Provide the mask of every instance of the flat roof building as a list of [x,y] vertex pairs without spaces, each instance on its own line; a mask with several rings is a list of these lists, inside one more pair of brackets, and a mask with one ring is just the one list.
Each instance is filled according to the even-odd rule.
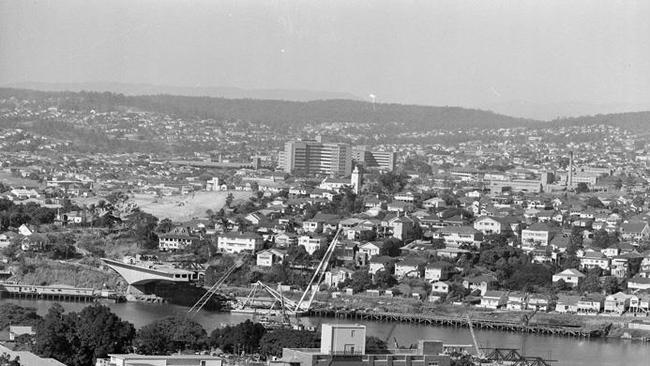
[[321,348],[284,348],[281,360],[272,361],[270,365],[279,366],[348,366],[352,365],[359,366],[448,366],[452,363],[450,357],[444,354],[445,350],[443,342],[434,340],[420,340],[416,349],[401,349],[387,350],[382,353],[368,353],[365,348],[365,326],[348,324],[323,324],[321,331]]

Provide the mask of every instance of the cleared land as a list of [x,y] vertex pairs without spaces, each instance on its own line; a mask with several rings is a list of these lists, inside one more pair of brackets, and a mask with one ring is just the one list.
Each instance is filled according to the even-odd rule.
[[161,219],[168,218],[175,222],[180,222],[189,220],[199,217],[205,217],[208,209],[217,211],[224,207],[226,199],[229,193],[232,193],[234,198],[233,205],[238,204],[238,201],[243,201],[247,200],[252,196],[252,192],[234,191],[221,191],[217,192],[197,192],[188,195],[159,197],[150,195],[140,194],[135,194],[130,199],[135,202],[142,211],[149,213]]

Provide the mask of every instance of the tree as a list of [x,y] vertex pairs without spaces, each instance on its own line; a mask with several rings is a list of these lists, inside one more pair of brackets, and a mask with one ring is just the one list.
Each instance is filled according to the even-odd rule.
[[173,228],[174,227],[173,222],[168,218],[164,218],[166,219],[161,220],[158,224],[156,231],[160,233],[166,233],[170,232]]
[[526,264],[524,265],[514,267],[512,275],[506,280],[505,285],[507,288],[515,290],[531,291],[535,286],[540,287],[544,287],[550,285],[552,282],[552,272],[542,264]]
[[210,344],[214,347],[220,347],[224,352],[231,353],[235,352],[238,353],[242,351],[249,353],[257,352],[260,349],[261,341],[267,330],[259,323],[255,323],[250,320],[246,321],[233,326],[227,326],[222,328],[218,328],[213,331],[210,336]]
[[592,245],[598,248],[606,248],[613,244],[618,243],[618,238],[615,233],[608,233],[605,229],[601,229],[594,232],[594,235]]
[[68,337],[72,332],[72,325],[65,316],[63,307],[58,304],[54,304],[48,311],[42,322],[36,327],[33,351],[42,357],[57,359],[63,363],[70,364],[71,352],[72,345]]
[[587,184],[583,182],[579,182],[576,187],[575,191],[577,192],[575,193],[584,193],[589,192],[589,189]]
[[204,348],[207,342],[207,333],[200,324],[188,319],[177,317],[168,317],[156,321],[141,328],[137,333],[134,344],[138,353],[147,354],[170,354],[177,351],[190,349],[195,350]]
[[12,360],[10,355],[6,353],[2,353],[4,354],[0,354],[0,366],[21,366],[20,362],[20,358],[16,355]]
[[5,303],[0,308],[0,329],[4,329],[11,324],[28,325],[36,326],[42,319],[33,308],[27,308],[11,303]]
[[384,240],[382,248],[380,250],[380,255],[395,257],[399,256],[401,253],[401,248],[403,244],[399,239],[393,238],[388,238]]
[[227,197],[226,198],[225,203],[227,207],[230,207],[234,199],[234,197],[232,193],[228,193]]
[[366,345],[365,349],[367,354],[383,354],[388,353],[388,348],[385,341],[375,336],[366,336]]
[[597,267],[592,269],[587,272],[585,277],[579,285],[579,289],[584,292],[600,292],[602,289],[600,282],[600,277],[603,271]]
[[123,353],[128,352],[135,334],[135,328],[131,323],[122,320],[116,315],[112,313],[108,307],[101,305],[93,305],[85,308],[79,313],[72,313],[68,314],[68,321],[71,325],[71,331],[68,335],[71,345],[71,355],[72,361],[70,364],[74,366],[90,365],[95,364],[97,358],[105,358],[110,353]]
[[602,285],[602,290],[606,292],[608,294],[612,294],[617,292],[621,290],[621,288],[618,280],[614,277],[609,276],[605,279]]
[[283,329],[277,329],[265,333],[260,340],[260,353],[266,357],[273,356],[281,356],[283,348],[316,348],[320,346],[320,342],[319,335],[315,332],[305,330]]
[[598,198],[594,196],[591,196],[586,202],[587,205],[596,208],[604,208],[604,204]]
[[361,269],[354,272],[349,278],[342,282],[339,286],[342,287],[349,287],[353,289],[355,293],[364,291],[373,287],[372,277],[371,276],[366,269]]
[[377,286],[383,289],[391,288],[391,287],[395,286],[398,282],[392,274],[388,271],[384,269],[382,269],[375,274],[375,282]]

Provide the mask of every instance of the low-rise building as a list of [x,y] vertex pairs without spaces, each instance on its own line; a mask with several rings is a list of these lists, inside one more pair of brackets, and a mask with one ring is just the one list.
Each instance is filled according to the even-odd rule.
[[224,365],[223,359],[219,357],[207,355],[181,355],[177,354],[171,355],[151,355],[129,354],[108,354],[109,357],[105,359],[97,359],[95,366],[158,366],[167,365],[190,366],[220,366]]
[[286,251],[273,248],[271,249],[263,250],[257,253],[256,260],[256,265],[264,267],[270,267],[276,264],[282,264],[286,256]]
[[322,236],[310,235],[303,235],[298,238],[298,245],[303,246],[307,252],[311,255],[318,250],[325,247],[327,244],[327,238]]
[[246,251],[253,253],[263,249],[264,242],[261,236],[251,233],[242,233],[228,232],[230,233],[219,234],[217,242],[218,251],[229,253],[240,253]]
[[552,283],[556,283],[562,280],[566,284],[572,287],[577,287],[585,276],[585,275],[576,269],[569,268],[563,271],[552,276]]
[[506,293],[502,291],[487,291],[481,298],[480,307],[491,309],[498,309],[506,306],[508,301],[508,297]]

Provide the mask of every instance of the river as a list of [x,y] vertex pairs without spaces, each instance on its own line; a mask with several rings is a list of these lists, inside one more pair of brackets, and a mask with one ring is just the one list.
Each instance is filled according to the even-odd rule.
[[[615,365],[650,366],[650,344],[616,339],[583,339],[480,330],[476,330],[476,335],[481,346],[491,347],[516,348],[523,351],[523,355],[538,356],[559,361],[553,365],[589,366],[598,365]],[[384,339],[390,335],[390,345],[393,345],[393,337],[402,345],[409,345],[421,339],[437,339],[449,344],[472,344],[469,329],[426,326],[401,323],[389,323],[369,321],[361,323],[367,325],[367,334]],[[174,315],[186,315],[187,308],[170,304],[116,303],[105,303],[115,314],[132,323],[138,328],[163,317]],[[222,325],[238,323],[251,318],[246,314],[213,313],[202,311],[193,317],[209,332]],[[0,305],[11,302],[22,306],[35,308],[39,314],[44,315],[53,302],[9,299],[0,299]],[[354,320],[313,318],[299,318],[306,325],[316,326],[324,322],[353,323]],[[88,305],[83,303],[61,303],[67,311],[78,311]]]

